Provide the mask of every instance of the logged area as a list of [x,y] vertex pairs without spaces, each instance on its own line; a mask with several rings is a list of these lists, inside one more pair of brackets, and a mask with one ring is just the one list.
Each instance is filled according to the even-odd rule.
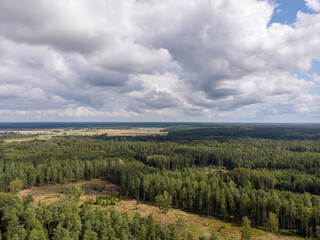
[[[0,142],[0,189],[1,193],[0,206],[1,219],[0,229],[2,238],[9,239],[187,239],[288,239],[306,237],[315,238],[320,237],[320,125],[211,125],[188,126],[151,127],[150,129],[141,127],[139,131],[149,131],[153,134],[140,135],[100,134],[69,134],[52,137],[44,141],[39,140]],[[87,131],[84,127],[79,133]],[[153,135],[156,130],[161,134]],[[124,126],[121,131],[127,131]]]
[[[153,204],[149,203],[137,203],[137,201],[132,199],[119,199],[119,188],[118,186],[99,179],[95,179],[88,181],[82,181],[71,183],[34,187],[22,190],[18,195],[20,199],[22,199],[30,194],[33,196],[33,202],[36,207],[40,203],[47,203],[47,204],[61,200],[63,198],[68,197],[68,189],[80,186],[84,193],[80,196],[78,204],[80,206],[84,203],[91,200],[94,207],[100,207],[106,209],[113,209],[120,213],[126,213],[131,221],[132,221],[137,213],[144,217],[152,215],[157,222],[161,222],[161,217],[159,212],[159,208]],[[174,208],[171,208],[166,217],[167,224],[174,224],[181,218],[185,219],[186,226],[186,230],[194,236],[202,236],[210,237],[212,232],[216,232],[218,237],[223,238],[228,238],[241,239],[241,225],[223,221],[218,218],[191,213]],[[270,239],[273,235],[260,229],[252,229],[252,235],[254,239]],[[100,204],[97,204],[97,199],[114,195],[114,205],[104,206]],[[279,235],[277,236],[273,236],[273,239],[291,239],[288,237]]]

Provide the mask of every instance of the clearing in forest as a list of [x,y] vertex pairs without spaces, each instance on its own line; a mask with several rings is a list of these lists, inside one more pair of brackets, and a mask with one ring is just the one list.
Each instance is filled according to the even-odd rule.
[[[80,204],[90,199],[95,200],[97,196],[105,196],[111,194],[115,195],[119,192],[119,188],[117,185],[111,184],[99,179],[94,179],[90,181],[82,181],[74,183],[61,184],[36,187],[22,190],[19,195],[21,197],[30,194],[32,194],[34,198],[34,204],[38,204],[39,201],[48,202],[57,201],[64,196],[63,190],[69,187],[81,186],[84,192],[80,199]],[[242,226],[232,223],[223,221],[216,218],[190,213],[177,209],[170,209],[167,215],[167,223],[175,223],[181,216],[185,219],[187,227],[187,231],[191,233],[194,236],[210,236],[211,232],[216,232],[221,239],[240,239],[241,237],[240,231]],[[158,221],[160,221],[160,216],[158,208],[155,205],[139,203],[138,205],[136,200],[122,200],[116,202],[115,205],[110,205],[107,207],[102,207],[109,209],[113,208],[119,212],[126,212],[131,220],[136,213],[140,213],[141,216],[145,217],[151,214]],[[260,229],[252,228],[252,235],[253,239],[301,239],[301,238],[282,235],[273,235]],[[164,224],[165,217],[161,215],[162,224]]]

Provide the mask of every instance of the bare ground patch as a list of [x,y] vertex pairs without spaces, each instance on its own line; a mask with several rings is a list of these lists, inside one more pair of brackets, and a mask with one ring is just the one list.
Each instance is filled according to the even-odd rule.
[[[34,203],[37,205],[39,201],[45,202],[49,202],[56,201],[65,196],[63,192],[64,188],[70,187],[81,186],[84,193],[80,198],[80,203],[81,203],[89,199],[94,199],[98,196],[103,195],[108,195],[112,193],[117,193],[119,189],[118,186],[99,179],[94,179],[90,181],[81,181],[72,183],[62,184],[50,185],[35,187],[29,189],[25,189],[20,192],[19,195],[20,198],[29,194],[32,194],[34,199]],[[103,190],[95,190],[95,188]]]

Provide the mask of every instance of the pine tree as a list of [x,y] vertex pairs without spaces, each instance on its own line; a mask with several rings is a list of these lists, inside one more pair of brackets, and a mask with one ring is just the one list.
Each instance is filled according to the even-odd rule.
[[53,238],[51,239],[56,240],[60,240],[62,239],[67,240],[71,240],[70,233],[68,229],[64,228],[63,228],[61,223],[59,223],[57,227],[53,230]]
[[181,239],[186,239],[187,234],[186,231],[186,223],[184,219],[185,218],[180,217],[177,222],[176,224],[177,228],[177,231]]
[[23,187],[23,183],[20,179],[16,179],[10,182],[8,187],[10,192],[16,195],[17,194],[20,192]]
[[269,217],[267,222],[267,226],[268,232],[269,230],[272,234],[273,233],[277,232],[279,227],[279,223],[277,215],[271,212],[269,212]]
[[172,196],[166,191],[164,191],[163,195],[158,195],[155,199],[155,201],[161,212],[162,213],[165,215],[165,226],[166,224],[166,216],[170,208],[172,201]]
[[251,222],[246,216],[244,217],[243,218],[242,226],[241,235],[241,240],[251,240],[251,228],[250,226]]

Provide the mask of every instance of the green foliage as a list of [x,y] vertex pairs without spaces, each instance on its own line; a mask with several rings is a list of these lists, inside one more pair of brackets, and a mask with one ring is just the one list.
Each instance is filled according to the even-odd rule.
[[187,231],[186,230],[186,223],[184,218],[180,217],[177,222],[176,225],[177,237],[180,239],[187,239],[188,235]]
[[272,233],[274,233],[278,231],[279,227],[279,221],[277,215],[271,212],[269,212],[269,214],[267,215],[269,215],[267,223],[267,229]]
[[71,199],[77,202],[78,202],[80,198],[83,193],[83,191],[81,187],[80,186],[76,186],[74,187],[67,187],[63,189],[63,193],[67,196],[67,198],[71,200]]
[[241,236],[241,240],[251,240],[251,228],[250,226],[251,222],[246,216],[241,219],[243,219],[242,224]]
[[151,156],[148,156],[147,159],[147,163],[152,166],[154,166],[161,169],[162,170],[164,170],[166,166],[167,162],[168,164],[168,158],[167,160],[166,156],[162,155],[155,155]]
[[[164,214],[166,218],[166,216],[167,214],[170,209],[172,202],[172,197],[167,191],[163,191],[165,192],[161,195],[156,196],[155,201],[155,202],[162,214]],[[165,223],[166,225],[166,221],[165,219]]]
[[30,194],[27,195],[22,197],[22,201],[24,206],[28,205],[29,203],[33,203],[33,196]]
[[103,185],[102,187],[100,186],[94,185],[93,188],[94,191],[102,192],[105,188]]
[[210,236],[209,240],[218,240],[219,239],[216,233],[212,232]]
[[318,240],[319,238],[320,240],[320,226],[318,225],[316,226],[316,230],[315,234]]
[[23,187],[23,183],[20,179],[16,179],[12,181],[9,184],[8,188],[10,192],[14,194],[18,194],[20,192]]
[[165,192],[161,195],[158,195],[155,199],[155,201],[161,212],[166,215],[170,209],[170,208],[172,201],[172,197],[167,191],[163,191]]

